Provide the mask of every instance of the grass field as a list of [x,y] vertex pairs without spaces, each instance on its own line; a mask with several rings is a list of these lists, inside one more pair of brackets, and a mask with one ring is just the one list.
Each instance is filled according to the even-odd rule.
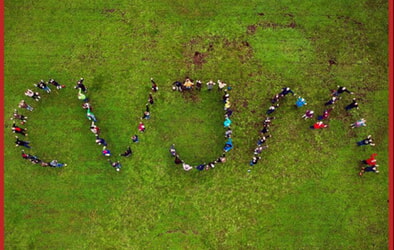
[[[145,1],[138,0],[90,1],[19,0],[5,2],[5,87],[5,197],[5,249],[388,249],[388,5],[386,1],[355,0],[277,1],[217,1],[175,0]],[[223,109],[220,92],[203,90],[199,93],[180,93],[171,91],[171,83],[187,76],[206,81],[220,79],[232,85],[231,96],[234,112],[232,117],[234,149],[227,154],[227,162],[209,171],[186,171],[175,165],[167,150],[173,142],[183,159],[193,165],[214,159],[220,155],[224,144]],[[30,118],[27,123],[32,149],[25,150],[45,160],[57,159],[69,165],[61,169],[39,167],[20,158],[20,148],[15,147],[9,118],[22,98],[35,107],[34,112],[21,111]],[[131,158],[121,159],[123,167],[120,173],[111,168],[95,143],[76,91],[73,87],[80,77],[84,77],[102,136],[106,139],[115,159],[131,144],[134,153]],[[253,167],[249,166],[260,128],[272,96],[287,85],[307,100],[308,106],[298,109],[294,107],[295,97],[287,95],[276,112],[267,149],[262,154],[263,159]],[[338,85],[343,85],[356,93],[352,96],[344,93],[331,114],[327,129],[317,131],[308,128],[314,122],[300,119],[308,107],[320,115],[331,92]],[[150,90],[150,77],[154,77],[159,86],[145,134],[140,135],[140,144],[132,144],[130,137],[135,133]],[[369,157],[373,152],[378,154],[379,174],[369,173],[359,177],[360,161]],[[32,84],[53,78],[68,87],[48,94],[35,88]],[[357,147],[355,143],[370,134],[375,138],[376,147]],[[35,89],[43,96],[39,103],[22,94],[28,88]],[[359,99],[360,109],[346,113],[344,109],[353,96]],[[350,129],[349,124],[361,118],[367,119],[367,127]]]

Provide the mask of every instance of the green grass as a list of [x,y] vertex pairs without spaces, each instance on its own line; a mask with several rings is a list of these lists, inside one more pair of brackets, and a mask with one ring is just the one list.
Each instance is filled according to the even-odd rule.
[[[5,1],[5,185],[5,248],[10,249],[325,249],[386,249],[388,242],[388,153],[387,2],[383,1],[194,1],[66,1]],[[192,165],[213,160],[220,155],[224,142],[222,94],[204,89],[199,93],[183,94],[171,91],[171,83],[187,76],[206,81],[220,79],[232,85],[234,149],[228,153],[228,161],[212,170],[185,172],[174,164],[167,150],[174,142],[182,158]],[[42,96],[40,103],[27,99],[36,109],[28,114],[29,139],[33,148],[27,151],[47,160],[57,159],[69,165],[63,169],[42,168],[24,161],[15,147],[9,118],[26,90],[41,79],[54,78],[68,87]],[[113,160],[130,144],[135,154],[129,159],[122,159],[123,170],[119,173],[113,170],[100,153],[73,87],[80,77],[84,77],[102,134],[114,155]],[[308,106],[298,110],[294,108],[295,98],[288,95],[276,112],[267,149],[258,165],[248,167],[270,97],[287,85],[307,100]],[[337,85],[344,85],[355,92],[361,108],[346,114],[344,108],[354,97],[345,94],[332,112],[328,130],[313,131],[308,128],[312,122],[300,118],[307,107],[321,114],[330,92]],[[150,90],[149,77],[154,77],[160,87],[151,110],[152,118],[145,122],[148,131],[140,137],[140,144],[131,144],[130,136],[137,133],[137,126]],[[358,176],[359,161],[377,152],[381,173]],[[372,133],[377,143],[376,147],[357,147],[355,142],[363,138]],[[348,125],[362,117],[367,119],[367,127],[351,130]],[[193,57],[196,51],[204,55],[203,65],[193,64]],[[329,67],[329,59],[338,63]]]

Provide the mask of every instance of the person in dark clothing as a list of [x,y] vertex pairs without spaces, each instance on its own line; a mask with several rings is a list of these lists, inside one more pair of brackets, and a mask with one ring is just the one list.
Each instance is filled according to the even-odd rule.
[[378,172],[377,167],[380,165],[375,165],[377,164],[365,167],[362,167],[360,172],[359,173],[360,177],[361,176],[366,172],[372,172],[379,173],[379,170]]
[[146,104],[146,109],[143,113],[143,117],[142,115],[141,119],[150,119],[150,114],[149,110],[150,112],[149,104]]
[[357,143],[358,146],[368,145],[375,146],[375,143],[374,143],[372,138],[371,135],[368,135],[368,137],[358,142]]
[[277,118],[275,117],[266,117],[266,118],[263,123],[264,127],[266,125],[271,125],[272,121],[273,120]]
[[325,106],[331,105],[338,101],[340,98],[340,97],[333,96],[332,98],[331,96],[331,99],[325,103]]
[[227,115],[228,118],[230,118],[233,112],[230,108],[226,110],[225,115]]
[[82,92],[87,93],[87,89],[85,85],[83,84],[84,78],[80,78],[80,79],[77,83],[77,85],[73,88],[77,89],[81,89]]
[[334,96],[338,96],[342,93],[346,92],[350,94],[354,94],[353,92],[349,91],[346,87],[342,86],[339,86],[338,84],[337,88],[339,88],[335,91],[333,91],[332,95]]
[[268,110],[266,112],[267,116],[268,115],[274,112],[279,106],[279,104],[274,105],[270,106]]
[[176,155],[174,161],[175,164],[179,164],[183,163],[183,159],[182,161],[179,157],[179,155]]
[[150,93],[148,98],[148,102],[152,105],[154,104],[154,100],[152,94],[153,93]]
[[259,146],[260,146],[265,143],[268,138],[272,137],[272,135],[265,135],[267,136],[262,136],[258,139],[257,144]]
[[282,90],[279,94],[279,95],[284,96],[285,96],[290,93],[292,93],[293,97],[295,94],[289,87],[284,87],[286,88],[282,88]]
[[120,154],[120,156],[129,157],[131,154],[132,156],[132,151],[129,145],[127,149],[123,154]]
[[269,132],[269,124],[265,124],[267,125],[264,125],[262,130],[260,132],[263,134],[265,134]]
[[30,161],[31,163],[36,164],[42,161],[39,159],[38,158],[38,157],[28,154],[26,154],[24,150],[21,150],[21,154],[22,158],[23,158]]
[[42,162],[38,157],[33,155],[27,154],[27,158],[25,158],[23,154],[24,154],[24,152],[22,149],[22,157],[24,157],[24,158],[29,160],[32,164],[37,164]]
[[257,146],[259,147],[255,148],[254,152],[254,156],[255,155],[262,153],[263,150],[268,148],[268,146]]
[[151,88],[153,92],[157,92],[158,90],[158,86],[153,79],[154,78],[149,79],[151,80],[152,86]]
[[330,113],[333,109],[333,106],[332,108],[324,110],[323,114],[320,116],[318,116],[318,120],[323,120],[328,118]]
[[196,80],[196,89],[199,91],[201,91],[202,87],[202,81],[200,80]]
[[19,139],[18,136],[15,136],[16,139],[15,144],[17,146],[23,146],[27,148],[31,148],[31,146],[29,146],[30,141],[29,143],[29,141],[24,141]]
[[223,102],[223,103],[227,103],[228,100],[230,96],[227,92],[227,90],[225,90],[225,93],[222,98]]
[[274,104],[279,101],[282,96],[280,94],[276,94],[272,99],[271,97],[271,103]]
[[14,133],[18,133],[23,135],[25,136],[29,135],[26,133],[27,129],[28,128],[22,128],[15,125],[15,121],[12,126],[12,132]]
[[35,86],[46,91],[48,93],[52,92],[51,91],[49,87],[47,85],[42,79],[38,84],[34,84],[34,86]]
[[230,138],[232,134],[232,132],[231,128],[228,127],[226,131],[225,132],[225,138]]
[[133,135],[131,138],[134,143],[138,143],[139,141],[138,135]]
[[144,111],[143,116],[142,115],[141,119],[150,119],[150,112],[146,111]]
[[109,159],[108,160],[108,161],[113,168],[115,168],[116,171],[120,171],[121,167],[122,167],[119,161],[113,162]]
[[172,89],[175,91],[183,92],[182,91],[182,86],[183,86],[181,82],[177,81],[176,81],[171,85],[173,85]]
[[175,144],[172,144],[169,151],[172,156],[175,157],[176,157],[177,154],[176,153]]
[[252,166],[258,163],[258,162],[261,158],[262,157],[254,156],[250,162],[250,166]]
[[23,124],[27,122],[27,118],[29,118],[25,116],[18,113],[18,112],[15,108],[14,111],[13,116],[9,119],[14,120],[20,120],[21,122],[21,124]]
[[53,85],[58,89],[65,88],[65,85],[62,85],[58,83],[58,82],[53,79],[50,79],[48,83]]
[[101,138],[97,135],[96,134],[96,138],[95,142],[99,145],[107,146],[107,144],[105,140],[106,139]]
[[204,163],[205,164],[201,164],[197,166],[196,167],[197,170],[201,171],[205,169],[206,164]]
[[309,118],[313,118],[314,114],[314,111],[310,110],[307,110],[303,116],[301,117],[305,119],[305,120]]
[[355,97],[354,99],[353,97],[352,103],[351,103],[345,107],[345,110],[348,111],[354,108],[359,109],[358,104]]

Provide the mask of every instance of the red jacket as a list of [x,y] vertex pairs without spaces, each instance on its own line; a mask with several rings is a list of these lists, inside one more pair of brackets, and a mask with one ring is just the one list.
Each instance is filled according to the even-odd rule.
[[366,160],[365,160],[368,165],[376,165],[376,161],[375,156],[377,156],[377,154],[375,153],[371,155],[370,158],[369,158]]
[[328,125],[326,125],[321,122],[317,122],[313,125],[315,129],[319,129],[324,128]]

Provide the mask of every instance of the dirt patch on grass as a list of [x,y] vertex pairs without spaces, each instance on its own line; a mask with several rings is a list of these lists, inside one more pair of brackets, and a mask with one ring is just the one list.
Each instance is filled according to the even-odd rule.
[[214,49],[213,45],[214,44],[210,43],[208,49],[208,51],[213,51]]
[[337,16],[338,21],[339,20],[343,20],[344,23],[350,23],[355,24],[361,26],[365,25],[363,23],[356,20],[348,16]]
[[116,9],[105,9],[104,8],[103,13],[112,13],[116,11]]
[[[164,233],[157,234],[159,235],[157,236],[162,236],[164,234],[181,233],[186,235],[191,233],[189,232],[185,230],[169,230]],[[192,234],[197,235],[199,234],[199,232],[194,230],[191,231]]]
[[292,21],[288,24],[280,24],[271,22],[261,23],[259,25],[260,27],[265,28],[295,28],[296,26],[296,25],[295,21]]
[[204,40],[200,37],[196,37],[191,39],[188,42],[183,45],[184,50],[183,53],[185,59],[185,63],[188,69],[189,68],[191,72],[193,67],[198,68],[202,68],[203,64],[207,63],[206,59],[209,54],[207,49],[213,50],[213,45],[209,46],[208,49],[202,46]]
[[295,21],[292,21],[291,23],[286,26],[289,28],[290,28],[294,29],[296,26],[296,25]]
[[351,16],[337,15],[327,15],[325,16],[329,19],[331,19],[336,22],[340,22],[344,24],[356,25],[359,28],[357,29],[363,30],[365,25],[362,22],[350,17]]
[[247,47],[251,47],[248,41],[243,41],[241,42],[243,46]]
[[241,41],[229,40],[225,38],[222,40],[222,44],[230,51],[232,57],[238,55],[239,61],[243,64],[247,62],[253,57],[253,49],[249,42],[246,40]]
[[186,90],[182,92],[182,97],[186,100],[184,101],[193,102],[195,103],[200,101],[201,100],[200,93],[198,90]]
[[367,82],[369,83],[364,83],[363,87],[360,82],[359,89],[359,91],[357,91],[357,95],[359,96],[363,94],[364,93],[370,93],[375,92],[377,87],[375,83],[371,82]]
[[186,68],[191,72],[197,69],[202,69],[203,67],[208,61],[211,56],[215,58],[216,56],[237,57],[241,63],[247,63],[253,56],[253,49],[250,43],[246,40],[231,40],[227,38],[218,36],[214,36],[210,37],[196,37],[192,38],[187,42],[183,44],[183,55],[185,59]]
[[280,26],[279,24],[271,22],[263,22],[265,23],[260,23],[259,26],[263,28],[276,28]]
[[337,63],[337,62],[335,58],[332,58],[328,60],[328,62],[330,66],[338,64]]
[[189,42],[190,45],[193,45],[198,44],[199,39],[195,38],[192,38]]
[[256,32],[257,28],[257,26],[255,25],[250,25],[248,26],[247,27],[247,33],[250,34],[254,34]]
[[247,26],[247,34],[253,35],[253,34],[257,32],[257,28],[260,27],[264,29],[272,28],[276,29],[277,28],[289,28],[293,29],[296,28],[297,25],[295,21],[291,21],[290,23],[286,24],[281,24],[273,22],[265,21],[263,22],[259,22],[259,23]]
[[348,136],[353,138],[357,138],[357,134],[355,130],[353,129],[349,129],[348,132]]
[[193,59],[193,64],[200,67],[205,63],[204,57],[207,56],[202,53],[198,51],[197,50],[194,54]]
[[[247,27],[247,34],[253,35],[253,34],[257,32],[259,26],[260,27],[264,29],[273,28],[289,28],[294,29],[297,25],[294,19],[294,14],[292,13],[284,13],[283,16],[288,17],[291,19],[289,23],[279,23],[273,22],[266,20],[259,21],[258,23],[249,25]],[[261,16],[265,16],[265,13],[260,12],[262,13],[257,13],[257,15]]]

